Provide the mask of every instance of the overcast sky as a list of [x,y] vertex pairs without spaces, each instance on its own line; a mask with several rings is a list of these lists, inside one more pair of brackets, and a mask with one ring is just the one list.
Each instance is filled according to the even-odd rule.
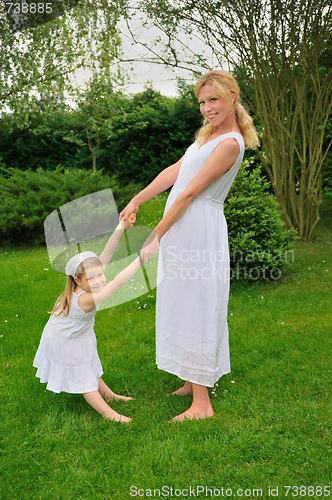
[[[130,64],[122,64],[121,67],[129,72],[131,84],[126,89],[128,92],[134,94],[142,91],[147,83],[151,82],[154,88],[159,91],[164,95],[171,95],[175,96],[177,93],[177,78],[182,78],[188,81],[192,81],[192,76],[191,72],[180,69],[166,69],[162,64],[150,64],[143,62],[131,63],[134,71],[129,71]],[[122,46],[125,57],[129,59],[140,59],[148,52],[145,48],[138,44],[132,44],[132,40],[124,22],[120,22],[118,26],[122,34]],[[161,31],[156,28],[148,29],[143,29],[142,24],[137,16],[130,26],[132,30],[142,43],[148,43],[151,47],[153,42],[158,36],[162,36]],[[184,34],[182,39],[184,43],[190,43],[190,49],[199,53],[203,53],[206,58],[209,58],[209,50],[201,43],[186,40]],[[84,81],[85,76],[83,71],[77,71],[75,79],[77,84],[82,85]],[[185,54],[183,46],[178,45],[178,50],[181,55]],[[211,55],[210,59],[211,69],[215,66]],[[190,60],[191,56],[189,52],[185,58]]]
[[[132,82],[129,89],[132,94],[143,90],[144,86],[148,81],[152,82],[154,88],[165,95],[176,95],[177,87],[177,83],[176,79],[180,77],[189,80],[191,76],[190,72],[179,69],[174,70],[166,69],[163,65],[157,64],[150,64],[142,62],[137,62],[133,64],[135,77],[131,78]],[[118,24],[122,34],[123,53],[129,58],[139,58],[146,53],[146,49],[139,45],[133,45],[130,35],[124,22]],[[161,31],[155,28],[149,30],[143,29],[140,21],[137,16],[135,21],[131,21],[131,28],[143,43],[152,45],[153,41],[157,36],[161,36]]]

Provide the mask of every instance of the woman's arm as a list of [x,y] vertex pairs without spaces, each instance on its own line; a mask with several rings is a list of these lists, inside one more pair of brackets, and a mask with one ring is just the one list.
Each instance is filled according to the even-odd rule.
[[132,278],[139,268],[141,264],[140,256],[138,257],[128,266],[122,271],[98,293],[92,293],[90,292],[82,294],[79,298],[79,305],[82,310],[86,312],[90,312],[98,305],[105,301],[113,295],[120,288],[128,282]]
[[162,237],[170,228],[183,214],[195,197],[196,197],[205,189],[233,166],[237,159],[239,154],[239,146],[236,139],[230,138],[222,141],[213,151],[208,159],[199,171],[188,184],[184,191],[177,197],[163,218],[155,229],[159,242]]
[[179,161],[167,168],[162,171],[148,186],[135,196],[127,206],[120,214],[120,220],[124,219],[126,222],[130,214],[137,213],[139,206],[167,189],[173,185],[177,178],[183,160],[183,156]]

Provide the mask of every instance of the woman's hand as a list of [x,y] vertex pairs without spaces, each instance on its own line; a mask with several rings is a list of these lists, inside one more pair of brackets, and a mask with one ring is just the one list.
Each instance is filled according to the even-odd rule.
[[143,245],[143,246],[140,253],[140,258],[141,264],[147,262],[154,257],[158,250],[160,245],[159,240],[157,234],[155,230],[154,229]]
[[135,213],[131,213],[127,219],[122,218],[121,220],[121,214],[120,217],[120,222],[123,228],[124,229],[125,229],[130,226],[132,226],[136,221],[136,215]]
[[132,199],[128,205],[121,211],[120,216],[120,221],[126,223],[127,225],[128,221],[128,220],[131,216],[136,214],[139,208],[139,205]]

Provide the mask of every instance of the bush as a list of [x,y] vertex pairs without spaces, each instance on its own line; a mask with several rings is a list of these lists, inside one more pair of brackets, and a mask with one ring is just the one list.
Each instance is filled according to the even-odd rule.
[[232,279],[240,280],[279,279],[281,275],[281,267],[290,263],[293,259],[293,249],[297,238],[295,230],[286,230],[282,217],[282,212],[276,199],[268,191],[270,183],[262,177],[260,165],[249,172],[249,161],[245,160],[242,165],[225,203],[225,215],[228,226],[230,253],[231,273]]
[[4,245],[39,244],[45,244],[44,229],[44,220],[52,211],[73,200],[104,189],[111,188],[119,212],[123,209],[134,195],[141,190],[141,185],[129,185],[120,189],[116,176],[109,177],[101,171],[94,172],[78,169],[64,169],[59,165],[54,171],[46,171],[40,167],[36,172],[11,169],[1,170],[6,174],[0,178],[0,244]]

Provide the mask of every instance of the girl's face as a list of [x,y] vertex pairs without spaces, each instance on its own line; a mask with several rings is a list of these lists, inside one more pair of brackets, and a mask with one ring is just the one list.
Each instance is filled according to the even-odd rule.
[[[200,110],[203,116],[208,119],[211,125],[217,126],[223,122],[235,109],[230,105],[226,99],[222,97],[218,97],[212,90],[212,85],[204,85],[201,89],[198,96],[199,106],[200,104]],[[231,96],[234,103],[235,96],[234,92],[231,92]]]
[[89,268],[81,279],[75,277],[75,282],[83,289],[89,292],[93,293],[97,293],[101,291],[105,285],[106,281],[106,278],[102,267],[98,266],[99,267]]

